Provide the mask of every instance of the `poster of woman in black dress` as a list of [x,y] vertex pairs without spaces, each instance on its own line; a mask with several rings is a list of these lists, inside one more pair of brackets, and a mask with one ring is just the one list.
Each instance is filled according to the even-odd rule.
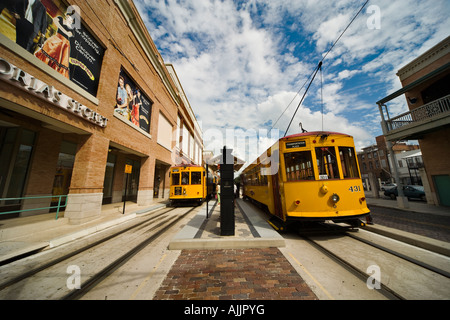
[[0,32],[7,38],[16,43],[59,73],[73,82],[92,95],[96,97],[104,52],[104,48],[96,38],[85,28],[80,15],[80,9],[76,6],[68,6],[61,0],[0,0]]

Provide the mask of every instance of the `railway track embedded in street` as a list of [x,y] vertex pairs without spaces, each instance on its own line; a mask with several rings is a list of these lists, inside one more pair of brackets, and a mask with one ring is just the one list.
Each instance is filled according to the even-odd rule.
[[445,256],[366,231],[361,229],[358,233],[351,232],[339,235],[309,235],[303,237],[311,244],[359,276],[362,281],[366,281],[368,288],[380,290],[388,299],[450,299],[450,258]]
[[[139,222],[96,240],[73,250],[68,247],[59,254],[55,250],[55,256],[51,257],[49,261],[39,262],[34,265],[31,261],[28,270],[8,277],[0,284],[0,298],[5,299],[78,299],[85,294],[136,254],[197,208],[172,208],[159,210]],[[75,271],[72,277],[68,272],[68,266],[75,266],[81,272],[78,276]],[[69,285],[69,278],[79,276],[79,284]],[[12,267],[7,265],[0,267],[4,270]],[[49,254],[53,249],[41,253]]]

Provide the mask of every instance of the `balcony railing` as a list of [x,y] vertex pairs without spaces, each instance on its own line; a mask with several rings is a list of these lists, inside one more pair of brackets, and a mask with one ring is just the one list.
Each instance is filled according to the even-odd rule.
[[414,123],[422,122],[426,120],[431,119],[435,117],[442,116],[446,113],[450,113],[450,94],[444,97],[433,101],[429,103],[395,117],[390,119],[386,121],[388,132]]

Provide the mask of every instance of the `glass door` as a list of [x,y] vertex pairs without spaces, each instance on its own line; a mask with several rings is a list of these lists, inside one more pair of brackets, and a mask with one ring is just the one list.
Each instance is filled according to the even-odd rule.
[[108,204],[112,203],[112,196],[113,186],[114,176],[114,172],[116,161],[117,156],[113,153],[109,153],[108,156],[106,166],[104,182],[103,197],[103,204]]

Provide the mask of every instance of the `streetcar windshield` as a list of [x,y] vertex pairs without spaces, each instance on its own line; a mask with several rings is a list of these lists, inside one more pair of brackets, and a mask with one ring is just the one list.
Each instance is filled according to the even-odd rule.
[[191,184],[201,184],[201,172],[191,172]]
[[285,160],[285,164],[287,181],[310,180],[314,180],[314,175],[313,164],[311,155],[311,151],[303,151],[299,152],[284,153]]
[[359,173],[356,160],[356,155],[353,147],[339,147],[339,154],[341,161],[341,165],[343,173],[343,177],[346,178],[359,178]]
[[188,185],[189,183],[189,172],[182,172],[181,175],[182,173],[181,180],[181,184],[184,185]]
[[334,147],[316,147],[315,150],[316,152],[317,164],[319,172],[319,180],[330,179],[340,179],[339,174],[337,161],[335,149]]

